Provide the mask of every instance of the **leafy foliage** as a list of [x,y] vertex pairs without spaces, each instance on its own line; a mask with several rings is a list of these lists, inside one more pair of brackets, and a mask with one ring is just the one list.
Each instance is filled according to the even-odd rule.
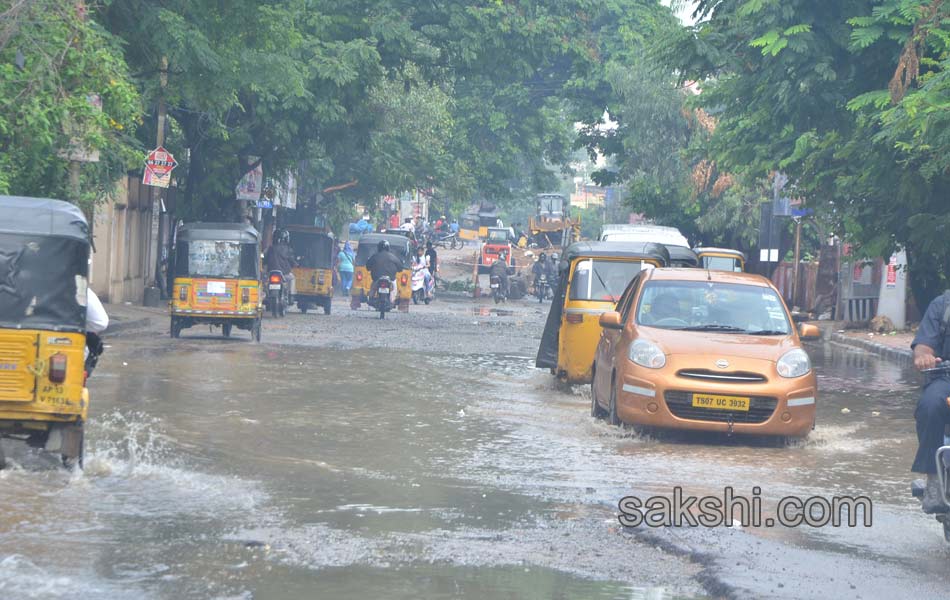
[[[75,5],[54,0],[0,1],[0,193],[55,197],[68,197],[67,174],[69,152],[100,153],[100,163],[85,163],[82,168],[85,197],[72,199],[88,204],[110,192],[118,175],[138,157],[138,143],[127,133],[136,127],[140,112],[139,95],[130,77],[118,42]],[[101,101],[101,111],[92,100],[97,96]]]

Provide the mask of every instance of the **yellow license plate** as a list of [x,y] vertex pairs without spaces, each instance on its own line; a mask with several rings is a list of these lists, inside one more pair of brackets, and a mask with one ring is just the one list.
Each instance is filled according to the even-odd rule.
[[722,410],[728,410],[748,412],[750,408],[751,399],[748,397],[742,397],[702,394],[693,394],[692,399],[692,407]]

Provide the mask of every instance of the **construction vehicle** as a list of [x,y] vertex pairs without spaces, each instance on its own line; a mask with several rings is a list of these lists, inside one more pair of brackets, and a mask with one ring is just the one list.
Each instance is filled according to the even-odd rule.
[[542,248],[555,247],[565,248],[580,238],[580,217],[571,218],[569,214],[569,201],[563,194],[553,193],[537,194],[537,214],[529,219],[529,232],[533,242]]

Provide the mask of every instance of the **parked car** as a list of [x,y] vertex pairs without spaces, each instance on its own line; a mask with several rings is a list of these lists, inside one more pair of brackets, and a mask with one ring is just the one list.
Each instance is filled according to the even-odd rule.
[[805,436],[814,426],[818,383],[801,340],[818,338],[818,327],[805,323],[796,328],[788,310],[772,283],[759,275],[695,269],[656,269],[641,271],[626,288],[614,311],[604,313],[600,318],[602,329],[593,364],[591,413],[598,417],[607,416],[613,424],[626,423],[654,427],[796,437]]

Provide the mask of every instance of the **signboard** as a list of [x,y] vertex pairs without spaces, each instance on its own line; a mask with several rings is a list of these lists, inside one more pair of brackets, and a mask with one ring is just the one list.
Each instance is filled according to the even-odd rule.
[[145,160],[145,169],[143,177],[143,184],[156,187],[167,188],[169,187],[172,171],[178,164],[171,153],[160,146],[148,154]]
[[897,284],[897,269],[898,261],[897,256],[892,255],[886,269],[886,288],[895,288]]
[[[244,174],[236,189],[236,197],[238,200],[254,202],[260,200],[263,186],[263,170],[262,165],[257,157],[248,157],[248,164],[258,163],[256,167]],[[256,205],[260,208],[272,208],[274,204],[270,203],[270,206],[266,206]]]

